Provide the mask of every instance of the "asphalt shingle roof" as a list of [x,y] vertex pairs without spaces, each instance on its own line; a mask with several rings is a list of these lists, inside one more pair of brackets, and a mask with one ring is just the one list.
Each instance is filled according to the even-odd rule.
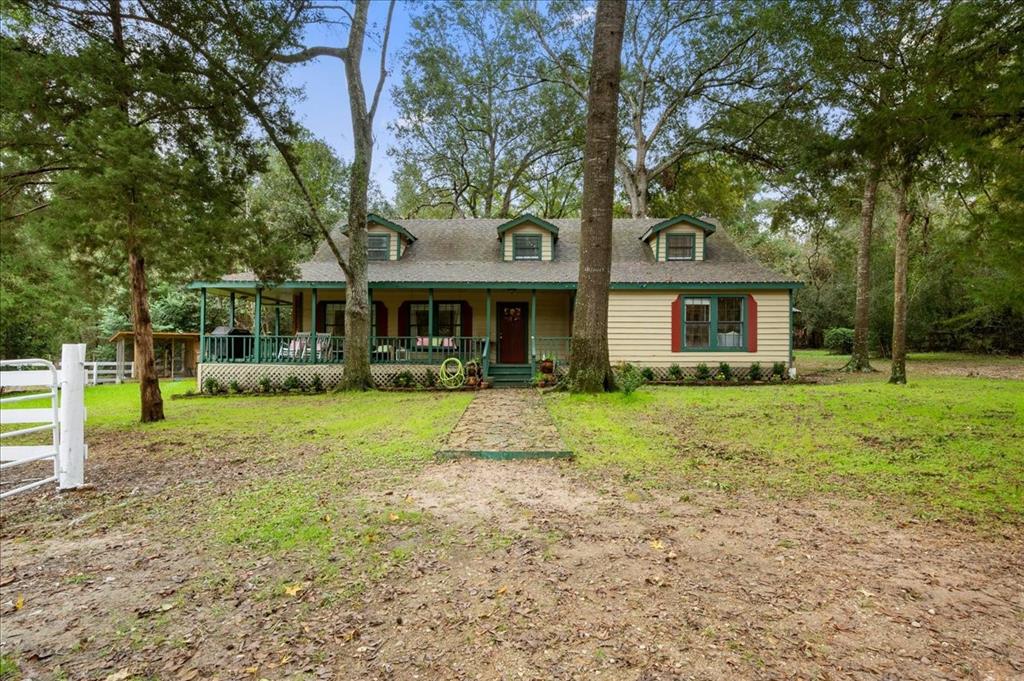
[[[577,280],[579,263],[580,219],[551,219],[559,230],[552,261],[504,261],[496,230],[506,219],[412,219],[396,221],[417,238],[397,261],[369,262],[370,283],[466,282],[471,283],[571,283]],[[639,238],[650,226],[660,223],[661,219],[616,219],[613,224],[612,282],[633,284],[658,283],[798,283],[772,271],[739,250],[721,228],[706,237],[704,261],[655,262],[653,250]],[[311,260],[299,265],[302,282],[344,282],[344,275],[327,246],[323,243]],[[225,276],[223,281],[250,282],[256,279],[252,273],[243,272]],[[347,249],[347,239],[339,234],[336,238],[343,252]]]

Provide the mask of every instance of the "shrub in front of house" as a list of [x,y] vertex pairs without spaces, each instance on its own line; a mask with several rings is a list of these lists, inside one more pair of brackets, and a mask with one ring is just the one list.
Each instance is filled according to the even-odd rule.
[[707,380],[711,378],[711,373],[710,369],[706,363],[702,362],[697,365],[695,375],[698,380]]
[[428,369],[425,374],[424,381],[424,385],[428,388],[435,388],[438,380],[438,375],[435,371]]
[[319,374],[313,374],[310,384],[310,390],[313,392],[323,392],[324,388],[323,382]]
[[787,369],[785,362],[775,362],[772,367],[772,377],[777,376],[780,380],[784,381],[786,379]]
[[228,386],[228,393],[238,394],[242,392],[241,387],[237,380],[231,380]]
[[648,382],[651,382],[655,380],[655,375],[653,369],[650,367],[646,367],[641,371],[641,375],[644,380]]
[[749,368],[747,378],[752,381],[760,381],[762,378],[762,370],[761,366],[759,362],[754,362]]
[[836,327],[826,330],[824,336],[824,344],[831,354],[852,354],[854,339],[854,330],[849,328],[841,327]]
[[677,381],[681,380],[683,377],[683,371],[681,367],[677,364],[672,364],[668,370],[668,376],[670,380]]
[[631,395],[635,390],[643,385],[645,380],[642,372],[632,365],[627,363],[623,367],[619,373],[618,378],[619,387],[624,395]]
[[298,377],[294,375],[288,375],[282,383],[282,389],[288,391],[295,391],[300,390],[302,386],[300,381]]
[[218,394],[221,390],[220,382],[212,376],[205,379],[203,383],[203,391],[208,394]]
[[733,372],[731,366],[726,362],[720,362],[716,376],[717,379],[723,381],[731,381],[733,377]]
[[258,382],[258,390],[263,393],[270,393],[272,390],[272,383],[270,377],[262,377]]
[[396,387],[405,388],[410,388],[414,386],[416,382],[412,373],[408,370],[404,370],[404,371],[397,373],[392,380],[392,384]]

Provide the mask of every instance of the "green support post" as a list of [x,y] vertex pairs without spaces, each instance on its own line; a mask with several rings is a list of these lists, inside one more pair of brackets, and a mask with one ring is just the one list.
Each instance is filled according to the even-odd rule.
[[490,349],[491,327],[491,309],[492,305],[491,294],[491,289],[487,288],[486,291],[485,304],[486,308],[485,317],[485,353],[483,359],[483,375],[486,379],[489,375],[489,359]]
[[280,302],[275,303],[275,336],[280,336],[281,321],[281,317]]
[[262,327],[262,289],[256,289],[254,335],[254,360],[257,364],[261,362]]
[[428,289],[428,363],[432,363],[433,349],[434,317],[434,289]]
[[207,290],[205,287],[201,289],[200,302],[200,313],[199,331],[200,337],[199,341],[200,347],[200,362],[206,361],[205,346],[206,311],[207,295]]
[[317,360],[317,318],[318,296],[318,289],[313,288],[311,294],[311,316],[310,339],[310,353],[311,361],[315,363]]
[[531,289],[530,313],[529,328],[530,342],[529,347],[531,372],[531,376],[536,373],[536,349],[535,345],[536,325],[536,289]]
[[373,322],[375,310],[373,302],[373,291],[368,286],[368,300],[370,320],[370,342],[368,347],[371,363],[373,356],[373,351],[376,346],[376,342],[375,338],[376,336]]
[[236,312],[236,295],[233,290],[229,295],[229,322],[228,327],[235,328]]

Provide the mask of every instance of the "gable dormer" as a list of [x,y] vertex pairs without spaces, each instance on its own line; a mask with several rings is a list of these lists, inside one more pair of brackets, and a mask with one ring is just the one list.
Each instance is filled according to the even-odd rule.
[[648,228],[640,238],[650,247],[656,261],[660,262],[675,261],[703,261],[705,256],[705,244],[707,237],[715,231],[715,224],[685,214],[681,214],[658,223]]
[[528,213],[525,213],[514,219],[499,225],[497,229],[504,261],[549,261],[553,259],[555,245],[558,235],[558,226]]
[[417,238],[400,225],[378,215],[370,213],[367,217],[367,249],[368,261],[392,261],[400,259],[407,249]]

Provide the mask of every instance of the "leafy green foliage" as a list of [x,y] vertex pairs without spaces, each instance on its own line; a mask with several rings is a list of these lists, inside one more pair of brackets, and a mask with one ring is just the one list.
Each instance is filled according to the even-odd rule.
[[854,339],[854,330],[850,328],[836,327],[826,330],[824,337],[824,346],[834,354],[849,354],[852,352]]
[[763,375],[761,364],[759,362],[755,362],[751,364],[748,370],[747,377],[750,380],[754,381],[758,381],[762,379]]
[[677,381],[683,379],[683,371],[680,365],[673,363],[668,370],[668,376],[670,380]]
[[650,382],[655,380],[655,375],[653,369],[650,367],[645,367],[640,372],[642,377],[645,381]]
[[696,366],[695,375],[698,380],[707,380],[711,378],[711,371],[709,367],[706,363],[702,362]]
[[731,381],[733,378],[733,371],[731,365],[726,362],[721,362],[715,374],[715,379],[723,381]]
[[288,391],[295,391],[300,390],[302,386],[300,381],[298,377],[294,375],[288,375],[282,383],[282,389]]
[[640,387],[644,385],[645,381],[643,373],[631,364],[627,363],[621,367],[617,374],[617,380],[619,388],[623,394],[627,396],[631,395]]
[[221,392],[221,386],[218,380],[214,377],[210,376],[203,381],[203,391],[208,394],[213,395]]

